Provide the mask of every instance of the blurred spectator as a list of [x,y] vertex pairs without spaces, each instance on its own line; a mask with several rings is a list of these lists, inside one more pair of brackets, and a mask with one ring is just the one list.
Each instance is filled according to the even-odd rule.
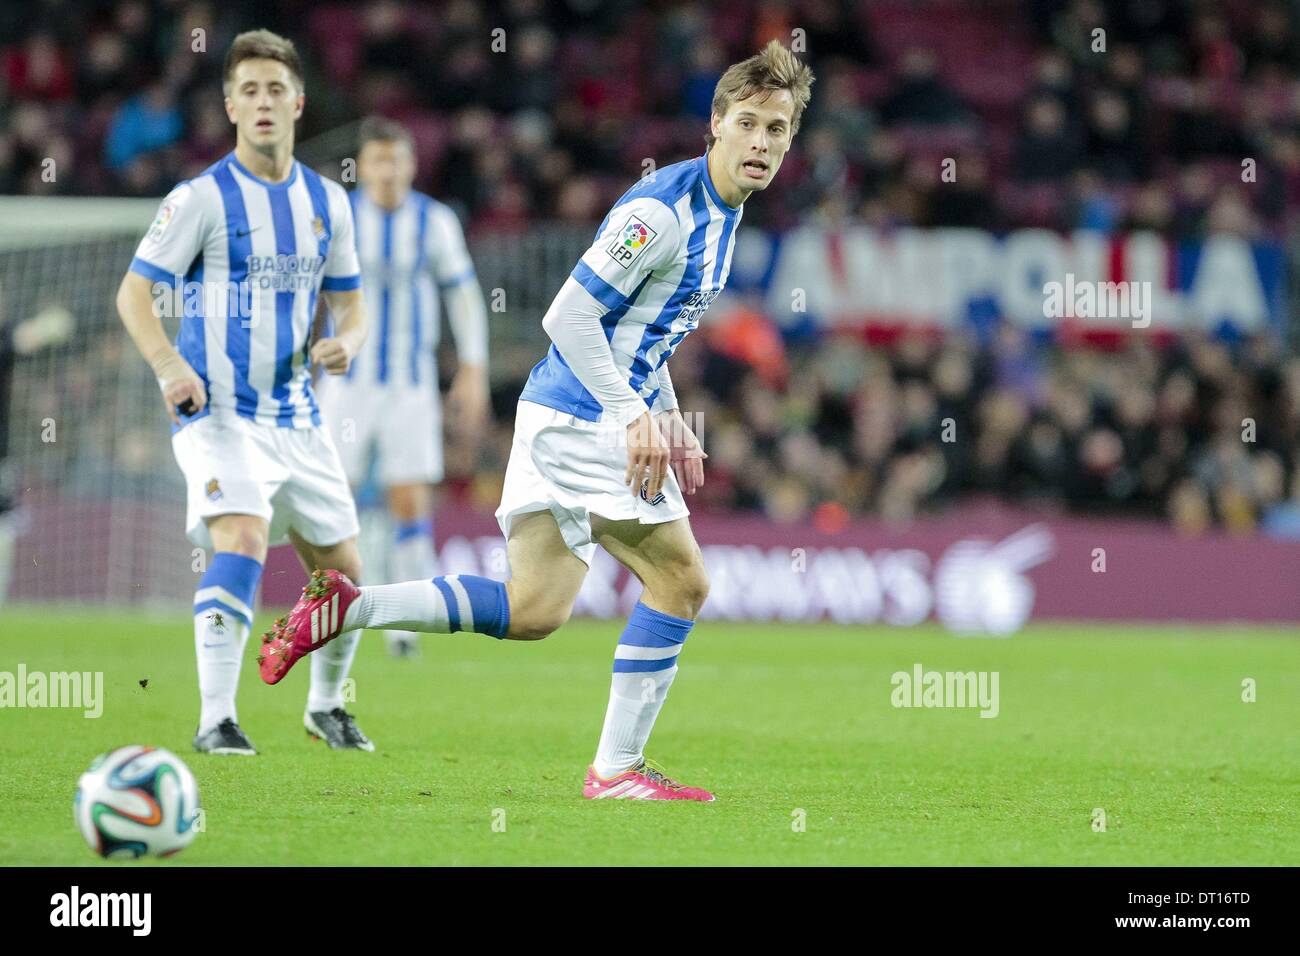
[[932,51],[921,48],[912,48],[903,53],[894,86],[884,97],[880,107],[880,114],[885,125],[942,125],[959,123],[968,119],[970,114],[958,95],[939,75],[935,56]]
[[[874,225],[954,225],[993,229],[1070,224],[1093,229],[1150,228],[1172,236],[1198,236],[1209,230],[1249,236],[1282,235],[1300,204],[1300,43],[1293,6],[1274,0],[1224,13],[1205,5],[1103,3],[1098,0],[1039,0],[1023,4],[1030,31],[1009,19],[999,54],[1015,64],[987,91],[987,58],[952,56],[929,3],[874,5],[856,0],[759,0],[748,19],[698,0],[642,10],[515,0],[501,5],[502,47],[494,42],[493,22],[473,0],[374,0],[351,7],[288,7],[282,16],[247,3],[72,0],[63,7],[81,12],[75,33],[6,14],[0,46],[0,190],[34,193],[157,195],[219,158],[231,145],[218,94],[221,51],[237,31],[268,24],[296,40],[307,68],[309,104],[299,134],[308,157],[320,149],[313,138],[374,110],[411,122],[421,143],[420,189],[455,200],[472,228],[519,228],[522,221],[599,215],[653,159],[658,166],[699,154],[717,76],[726,64],[795,29],[819,77],[818,89],[776,190],[746,216],[750,224],[784,229],[812,215],[837,224],[856,217]],[[1259,163],[1258,181],[1220,201],[1222,182],[1246,155]],[[990,14],[972,1],[945,6],[944,28],[959,32]],[[960,158],[955,182],[934,183],[935,155]],[[906,37],[893,67],[879,63],[884,38]],[[41,175],[48,158],[63,159],[57,181]],[[521,114],[546,119],[517,136]],[[1096,50],[1098,29],[1105,30],[1105,53]],[[193,48],[199,30],[207,47]]]
[[[966,24],[994,14],[975,2],[874,4],[852,0],[757,0],[743,9],[691,0],[650,6],[578,3],[376,0],[351,6],[178,3],[171,0],[72,1],[74,30],[9,4],[0,17],[0,192],[158,196],[229,151],[233,139],[219,93],[220,57],[234,32],[266,24],[297,41],[307,72],[308,107],[300,128],[300,155],[334,159],[348,122],[376,108],[404,119],[420,140],[420,188],[457,205],[474,233],[524,231],[547,219],[591,226],[646,168],[700,155],[716,77],[726,65],[799,27],[819,77],[816,95],[776,187],[746,211],[745,227],[943,225],[1000,231],[1027,225],[1103,231],[1148,229],[1176,239],[1221,234],[1279,239],[1300,224],[1300,36],[1295,5],[1277,0],[1241,5],[1041,0],[996,7],[1007,20],[996,51],[951,56]],[[710,472],[698,507],[741,510],[829,527],[869,510],[899,521],[975,494],[1165,518],[1190,535],[1218,527],[1300,537],[1300,360],[1283,356],[1276,341],[1141,343],[1110,353],[1056,350],[1003,323],[980,342],[907,336],[878,348],[850,333],[797,344],[783,340],[757,302],[729,291],[696,340],[673,360],[677,389],[702,416]],[[66,387],[94,394],[96,369],[89,362]],[[491,503],[494,474],[489,461],[472,487]],[[509,408],[492,448],[508,448]],[[1258,161],[1257,181],[1242,180],[1244,157]],[[508,407],[519,383],[502,381],[497,391]],[[955,179],[938,175],[943,158],[955,158]],[[82,445],[90,468],[98,422]],[[1254,441],[1242,438],[1247,417],[1258,425]],[[893,66],[876,51],[902,51]]]
[[1029,183],[1059,180],[1069,176],[1078,166],[1083,154],[1079,137],[1068,122],[1064,107],[1056,97],[1046,94],[1040,94],[1028,103],[1025,113],[1023,130],[1016,148],[1016,175],[1019,180]]
[[115,116],[110,127],[105,146],[105,160],[110,169],[120,171],[138,155],[170,145],[179,139],[183,130],[183,118],[173,96],[166,86],[160,83],[152,86],[142,93],[126,101]]
[[[1300,535],[1300,359],[1286,360],[1268,338],[1249,341],[1236,348],[1202,339],[1162,349],[1145,342],[1115,353],[1067,352],[1033,342],[1016,328],[1002,323],[983,349],[956,336],[939,344],[918,336],[903,337],[885,350],[866,349],[852,339],[834,338],[813,346],[781,348],[769,323],[742,303],[717,317],[674,367],[676,386],[692,395],[710,455],[710,475],[700,506],[709,509],[759,511],[780,522],[812,521],[826,505],[903,520],[978,493],[1081,510],[1169,519],[1185,534],[1199,534],[1217,525],[1236,531],[1262,529],[1280,535]],[[1246,417],[1258,424],[1253,441],[1242,439]]]

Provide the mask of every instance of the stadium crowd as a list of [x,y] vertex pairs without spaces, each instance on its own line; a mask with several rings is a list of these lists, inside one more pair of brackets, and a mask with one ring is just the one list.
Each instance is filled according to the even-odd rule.
[[[1224,232],[1250,238],[1288,236],[1300,193],[1300,19],[1295,3],[1273,0],[1184,3],[1173,0],[994,0],[1005,16],[989,16],[989,3],[824,0],[620,3],[604,0],[336,4],[195,0],[44,0],[0,13],[0,193],[158,196],[230,149],[220,91],[220,52],[238,30],[262,25],[296,38],[304,56],[310,107],[301,125],[299,154],[332,162],[346,151],[329,133],[372,111],[400,118],[420,147],[419,187],[454,205],[474,235],[523,229],[535,221],[595,222],[651,156],[663,164],[701,153],[713,85],[723,65],[797,29],[819,78],[812,105],[776,188],[746,209],[746,224],[781,229],[809,219],[878,225],[1147,229],[1178,239]],[[712,471],[703,506],[760,510],[780,520],[830,520],[868,510],[900,518],[978,490],[1165,515],[1184,529],[1293,526],[1300,503],[1300,365],[1271,341],[1136,343],[1112,352],[1044,348],[1004,328],[990,344],[906,339],[886,349],[842,337],[788,348],[761,315],[739,302],[707,324],[703,343],[679,351],[673,378],[702,414]],[[766,347],[734,347],[736,324]],[[943,157],[957,159],[955,183],[937,175]],[[1245,419],[1257,423],[1253,440],[1242,440]]]
[[[751,221],[785,226],[813,209],[883,224],[1150,228],[1181,237],[1218,229],[1254,235],[1281,228],[1300,191],[1300,100],[1293,94],[1300,63],[1296,5],[1278,0],[1185,3],[1172,0],[994,0],[1007,14],[991,18],[987,3],[818,0],[618,4],[606,0],[409,3],[384,0],[355,5],[146,0],[43,0],[31,6],[7,5],[0,18],[0,192],[155,196],[225,153],[229,135],[219,92],[220,54],[236,31],[256,22],[297,38],[306,61],[310,102],[300,141],[373,111],[400,117],[414,129],[421,147],[421,187],[454,203],[475,229],[517,228],[534,219],[596,220],[651,156],[662,162],[699,154],[714,81],[723,66],[775,36],[799,31],[820,83],[779,193],[754,209]],[[957,183],[940,182],[938,160],[957,158]],[[1242,182],[1242,159],[1254,160],[1250,181]]]
[[1287,536],[1300,536],[1300,484],[1296,437],[1300,432],[1300,358],[1282,356],[1265,338],[1247,342],[1233,356],[1225,344],[1201,337],[1162,349],[1138,341],[1117,351],[1045,349],[1008,324],[984,347],[964,340],[905,337],[889,348],[870,347],[858,336],[838,336],[809,351],[783,353],[778,338],[756,347],[751,315],[739,308],[707,332],[703,346],[678,351],[673,380],[689,395],[710,456],[702,507],[757,510],[782,523],[812,521],[832,530],[853,514],[871,513],[895,520],[946,507],[969,495],[996,495],[1023,503],[1102,513],[1166,518],[1189,535],[1217,525],[1239,532],[1261,530]]

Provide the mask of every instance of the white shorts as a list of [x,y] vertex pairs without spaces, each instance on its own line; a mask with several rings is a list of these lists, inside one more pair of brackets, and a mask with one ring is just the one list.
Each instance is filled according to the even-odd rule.
[[547,509],[554,515],[565,543],[576,556],[589,565],[596,550],[589,518],[594,514],[613,520],[636,520],[643,524],[658,524],[690,515],[675,476],[670,469],[660,494],[652,503],[642,495],[633,497],[624,481],[627,466],[626,447],[609,428],[533,402],[519,401],[512,447],[504,481],[502,500],[495,517],[508,540],[513,517]]
[[322,378],[318,391],[323,423],[329,427],[342,461],[345,473],[354,486],[362,484],[367,476],[372,452],[378,456],[377,479],[386,487],[403,484],[438,483],[443,479],[442,427],[440,397],[437,387],[379,385],[330,376]]
[[258,515],[270,523],[270,544],[281,544],[290,528],[312,545],[327,547],[356,536],[359,530],[354,501],[335,446],[324,427],[297,429],[262,425],[233,414],[214,413],[188,424],[173,435],[173,451],[187,482],[186,534],[193,543],[209,549],[213,544],[204,520],[231,513]]

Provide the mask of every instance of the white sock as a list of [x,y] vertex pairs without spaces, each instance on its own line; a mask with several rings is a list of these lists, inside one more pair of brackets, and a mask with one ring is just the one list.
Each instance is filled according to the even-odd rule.
[[[430,580],[437,574],[437,563],[432,535],[432,524],[429,518],[399,526],[394,544],[389,556],[390,581],[394,583],[414,581],[421,579]],[[390,648],[403,643],[413,643],[416,639],[416,633],[409,630],[390,629],[385,631],[385,637]]]
[[638,600],[615,649],[610,698],[593,768],[600,777],[607,778],[637,766],[644,758],[644,749],[677,672],[678,655],[695,622],[656,610]]
[[360,595],[345,612],[343,629],[370,628],[390,628],[428,633],[478,632],[502,639],[509,631],[509,614],[507,590],[504,583],[474,575],[453,574],[397,584],[360,587]]
[[361,635],[360,631],[352,630],[343,633],[311,655],[311,680],[306,709],[311,712],[329,711],[344,704],[342,686],[351,666]]
[[248,625],[230,613],[210,608],[195,614],[195,643],[201,702],[199,733],[206,732],[228,717],[238,722],[235,700],[243,652],[249,633]]
[[400,630],[442,633],[451,633],[446,601],[440,589],[430,580],[418,580],[397,584],[366,586],[361,588],[361,595],[349,606],[344,618],[344,628],[381,628],[392,627]]
[[678,669],[674,666],[666,670],[643,673],[614,673],[612,679],[610,699],[594,764],[595,772],[603,778],[608,778],[638,765],[644,758],[644,748]]

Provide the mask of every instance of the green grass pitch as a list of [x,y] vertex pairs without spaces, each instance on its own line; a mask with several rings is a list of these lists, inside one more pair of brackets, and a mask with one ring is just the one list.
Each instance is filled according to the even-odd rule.
[[[355,712],[379,752],[334,753],[307,738],[301,724],[309,667],[303,663],[277,688],[258,681],[251,639],[239,701],[241,723],[262,753],[254,758],[204,758],[189,749],[198,707],[192,636],[184,616],[8,608],[0,616],[0,671],[104,671],[104,713],[96,720],[68,710],[0,708],[0,864],[98,864],[72,823],[72,799],[78,775],[98,753],[125,743],[170,747],[188,762],[198,779],[207,826],[189,849],[160,865],[390,864],[793,865],[819,864],[1300,865],[1300,640],[1284,629],[1036,625],[1010,640],[956,639],[938,630],[701,623],[689,643],[648,752],[683,780],[715,790],[715,804],[593,803],[580,799],[581,779],[600,731],[618,622],[573,621],[545,642],[524,645],[473,635],[425,636],[419,660],[392,660],[377,633],[366,635],[355,666]],[[920,662],[927,670],[998,671],[1001,714],[984,720],[975,711],[893,708],[890,675]],[[1245,678],[1256,681],[1257,701],[1241,700]],[[1093,829],[1094,808],[1105,810],[1105,832]]]

